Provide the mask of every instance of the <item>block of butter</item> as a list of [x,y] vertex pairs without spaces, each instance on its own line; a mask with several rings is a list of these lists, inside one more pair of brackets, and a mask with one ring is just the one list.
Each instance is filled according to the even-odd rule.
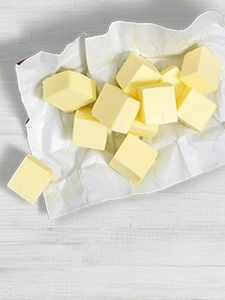
[[30,203],[33,204],[37,199],[43,191],[52,178],[53,178],[54,174],[53,170],[40,161],[32,155],[27,154],[21,163],[8,183],[7,186],[12,190]]
[[82,107],[76,111],[74,119],[73,138],[72,142],[74,146],[78,146],[95,149],[102,150],[104,150],[106,145],[108,130],[107,126],[106,126],[98,121],[97,119],[93,117],[91,112],[91,108],[87,107]]
[[116,80],[119,85],[125,92],[129,94],[136,99],[137,95],[137,86],[146,85],[155,83],[159,80],[161,76],[160,73],[152,63],[148,60],[138,54],[134,52],[131,52],[128,57],[127,59],[122,66],[116,76]]
[[126,134],[131,126],[139,110],[140,106],[140,102],[134,99],[117,87],[112,84],[106,83],[103,88],[99,95],[99,96],[94,104],[92,111],[93,116],[112,130],[115,131]]
[[149,125],[145,125],[140,119],[139,114],[138,115],[133,122],[128,132],[142,137],[151,138],[156,135],[156,134],[158,131],[158,125],[156,124]]
[[182,92],[184,90],[185,86],[180,80],[180,71],[178,67],[174,65],[170,65],[164,69],[159,73],[161,73],[161,77],[159,81],[160,82],[167,82],[173,85],[175,90],[176,98],[178,98]]
[[217,107],[217,105],[206,97],[193,88],[186,87],[182,94],[180,96],[177,101],[178,115],[179,120],[186,125],[192,129],[199,131],[202,131],[213,114]]
[[72,112],[79,108],[88,104],[96,100],[96,85],[95,81],[80,73],[70,70],[66,70],[55,74],[43,80],[43,100],[47,102],[61,110],[65,112]]
[[167,83],[159,83],[154,85],[140,86],[137,88],[138,92],[138,98],[141,102],[140,117],[142,122],[147,125],[154,124],[164,124],[176,122],[178,121],[177,115],[176,104],[176,100],[174,88],[173,84]]
[[185,54],[182,65],[180,79],[183,83],[189,87],[193,87],[201,93],[204,94],[213,91],[217,89],[219,85],[221,69],[221,64],[219,60],[205,47],[201,46]]
[[147,174],[154,163],[157,156],[159,153],[150,146],[138,138],[131,134],[128,134],[112,159],[109,164],[112,168],[135,184],[139,184],[144,178]]

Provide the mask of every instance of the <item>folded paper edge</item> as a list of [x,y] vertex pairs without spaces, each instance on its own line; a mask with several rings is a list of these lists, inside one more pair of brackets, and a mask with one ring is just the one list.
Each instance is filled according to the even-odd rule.
[[118,20],[113,22],[109,25],[108,29],[105,33],[93,36],[88,37],[85,39],[92,39],[97,37],[101,37],[106,35],[111,31],[115,24],[124,23],[122,24],[127,24],[146,25],[152,25],[166,30],[170,30],[175,32],[178,31],[185,31],[189,29],[191,27],[201,18],[208,14],[216,13],[220,19],[222,26],[225,27],[225,21],[223,15],[218,10],[214,9],[210,9],[201,13],[183,29],[179,29],[171,28],[151,22],[137,22]]
[[29,57],[23,59],[16,63],[16,67],[21,65],[28,59],[42,52],[47,54],[60,56],[61,55],[65,52],[67,48],[83,36],[87,39],[91,39],[107,35],[111,30],[114,25],[119,23],[130,24],[143,24],[154,25],[154,26],[169,30],[176,31],[185,31],[192,27],[196,21],[201,18],[208,14],[215,13],[220,17],[220,20],[223,27],[225,27],[225,21],[223,16],[222,13],[215,9],[209,9],[199,14],[188,26],[183,29],[175,29],[160,25],[156,23],[149,22],[138,22],[126,21],[120,20],[112,22],[109,26],[107,31],[105,33],[93,36],[88,36],[88,33],[85,32],[79,35],[74,41],[70,43],[65,47],[61,53],[52,53],[45,51],[40,51],[33,55]]
[[16,68],[20,66],[26,61],[31,58],[42,53],[55,56],[59,56],[63,55],[64,52],[72,45],[82,37],[86,38],[85,37],[88,35],[85,31],[84,33],[80,34],[75,40],[66,45],[64,49],[59,53],[53,53],[46,51],[40,51],[29,57],[23,59],[16,63]]

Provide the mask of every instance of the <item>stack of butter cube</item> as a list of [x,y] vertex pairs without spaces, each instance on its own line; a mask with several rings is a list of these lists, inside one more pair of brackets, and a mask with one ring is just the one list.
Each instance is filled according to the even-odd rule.
[[[202,46],[184,54],[181,72],[176,65],[170,65],[165,69],[159,72],[152,62],[132,51],[116,75],[117,86],[106,82],[97,98],[95,81],[82,74],[69,70],[58,73],[45,79],[43,83],[43,99],[53,105],[66,112],[75,112],[72,144],[77,146],[101,150],[105,150],[109,130],[125,134],[126,137],[110,162],[111,167],[135,184],[139,184],[146,175],[154,163],[158,154],[156,150],[151,147],[140,138],[151,138],[156,134],[160,125],[173,123],[179,121],[194,130],[199,131],[203,130],[217,106],[203,94],[216,90],[219,84],[221,64],[215,56],[206,47]],[[86,106],[94,101],[92,107]]]
[[[97,98],[96,81],[78,72],[71,70],[66,70],[53,74],[43,80],[43,100],[67,113],[75,112],[72,142],[74,146],[84,147],[104,151],[106,146],[109,131],[125,134],[125,138],[113,157],[109,164],[112,168],[135,184],[139,184],[144,179],[156,160],[158,154],[156,150],[143,141],[141,137],[150,138],[157,134],[158,126],[177,122],[179,121],[193,130],[198,131],[203,130],[216,109],[217,105],[207,98],[205,94],[216,90],[219,86],[221,67],[219,60],[203,45],[188,52],[184,56],[181,71],[176,65],[171,65],[159,72],[152,62],[135,52],[131,52],[115,77],[118,86],[106,82]],[[46,185],[54,177],[54,172],[29,154],[21,164],[10,181],[8,186],[31,203],[35,201]],[[33,193],[33,188],[26,189],[27,181],[31,188],[38,177],[38,187]],[[32,171],[37,173],[36,177],[29,175],[32,166]]]

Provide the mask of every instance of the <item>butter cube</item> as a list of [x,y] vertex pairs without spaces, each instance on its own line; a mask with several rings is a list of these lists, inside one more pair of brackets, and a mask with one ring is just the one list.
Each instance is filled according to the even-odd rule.
[[206,97],[193,88],[186,87],[184,91],[178,99],[177,103],[178,113],[178,117],[180,121],[192,129],[199,131],[202,131],[213,114],[217,107],[217,105],[211,101]]
[[96,86],[95,81],[80,73],[70,70],[65,70],[46,78],[43,82],[43,100],[47,102],[61,110],[65,112],[72,112],[79,108],[88,104],[96,100]]
[[135,184],[139,184],[144,178],[147,174],[154,163],[158,153],[157,151],[147,144],[131,134],[128,134],[112,159],[109,164],[115,170]]
[[158,131],[158,125],[154,124],[150,125],[146,125],[141,122],[139,115],[138,115],[133,122],[129,130],[129,133],[135,134],[141,136],[141,137],[152,138]]
[[73,137],[72,144],[76,146],[84,147],[89,148],[101,150],[104,150],[105,148],[106,143],[107,139],[108,129],[104,124],[100,123],[97,119],[93,117],[91,112],[91,108],[87,107],[83,107],[79,109],[75,112],[74,122]]
[[160,78],[161,77],[160,73],[152,63],[148,60],[136,53],[132,52],[131,52],[128,57],[127,59],[122,66],[116,76],[116,80],[119,85],[125,92],[129,94],[136,99],[137,95],[137,86],[139,86],[156,83]]
[[216,90],[218,88],[219,84],[221,68],[221,64],[219,60],[205,47],[201,46],[185,54],[181,70],[180,80],[186,85],[190,87],[194,88],[203,94]]
[[176,98],[178,98],[183,91],[185,87],[185,86],[180,80],[180,71],[178,67],[174,65],[171,65],[161,71],[161,78],[159,82],[167,82],[173,85],[174,86]]
[[174,86],[169,83],[160,83],[158,84],[138,87],[138,98],[141,102],[140,117],[142,122],[147,125],[154,124],[164,124],[176,122],[178,121],[177,115],[176,104],[176,99],[175,95]]
[[28,154],[21,163],[8,183],[7,186],[12,190],[30,203],[33,204],[37,199],[43,191],[52,178],[53,178],[54,174],[53,170],[51,169],[32,155]]
[[103,88],[99,95],[99,96],[94,105],[92,111],[93,116],[112,130],[122,133],[127,133],[140,108],[140,102],[132,98],[127,94],[117,87],[111,84],[106,83]]

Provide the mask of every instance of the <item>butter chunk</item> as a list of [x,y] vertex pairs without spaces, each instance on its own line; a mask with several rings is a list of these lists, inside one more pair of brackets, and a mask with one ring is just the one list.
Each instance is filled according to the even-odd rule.
[[161,77],[159,82],[167,82],[173,85],[174,86],[176,98],[178,98],[183,91],[185,87],[185,86],[180,80],[180,71],[178,67],[174,65],[171,65],[161,71]]
[[199,131],[202,131],[213,114],[217,107],[217,105],[196,90],[192,88],[187,87],[178,99],[177,103],[178,111],[178,116],[179,120],[192,129]]
[[83,108],[78,109],[75,114],[74,121],[73,138],[73,142],[72,140],[73,145],[83,147],[101,150],[104,150],[105,148],[106,143],[107,139],[108,129],[104,124],[100,123],[97,119],[93,117],[91,112],[91,108],[87,107],[83,107]]
[[28,154],[21,163],[8,183],[7,186],[12,190],[30,203],[33,204],[37,199],[43,191],[52,178],[53,178],[54,174],[53,170],[51,169],[32,155]]
[[43,100],[47,102],[61,110],[65,112],[72,112],[79,108],[88,104],[96,100],[96,85],[95,81],[80,73],[70,70],[65,70],[46,78],[43,82]]
[[140,114],[140,118],[143,123],[147,125],[156,124],[164,124],[176,122],[178,121],[177,115],[176,104],[176,99],[175,95],[174,86],[169,83],[158,83],[160,84],[151,85],[140,87],[138,87],[138,99],[140,100],[141,104]]
[[133,122],[129,130],[129,133],[135,134],[140,136],[142,137],[151,138],[156,135],[156,134],[158,131],[158,125],[154,124],[150,125],[146,125],[142,123],[138,115]]
[[134,52],[131,52],[126,60],[120,69],[116,76],[116,80],[119,85],[124,91],[130,95],[135,98],[137,97],[137,86],[139,86],[156,83],[161,77],[160,72],[156,68],[150,61],[145,58]]
[[216,90],[218,88],[219,84],[221,69],[221,64],[219,60],[205,47],[201,46],[185,54],[182,66],[180,79],[186,86],[194,88],[203,94]]
[[110,162],[109,165],[119,173],[135,184],[139,184],[144,178],[147,174],[154,163],[158,153],[157,151],[147,144],[131,134],[128,134],[118,150]]
[[139,110],[140,106],[140,102],[132,98],[127,94],[117,87],[111,84],[106,83],[103,88],[99,95],[99,96],[94,105],[92,111],[93,116],[112,130],[122,133],[127,133],[133,122]]

